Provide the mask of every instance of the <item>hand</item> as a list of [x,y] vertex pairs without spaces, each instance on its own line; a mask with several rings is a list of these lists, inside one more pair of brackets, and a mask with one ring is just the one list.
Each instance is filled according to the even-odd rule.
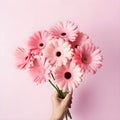
[[58,93],[56,92],[55,92],[52,98],[52,106],[53,110],[52,111],[51,120],[63,120],[64,115],[65,111],[69,108],[71,108],[72,98],[72,94],[68,93],[64,99],[62,99],[58,97]]

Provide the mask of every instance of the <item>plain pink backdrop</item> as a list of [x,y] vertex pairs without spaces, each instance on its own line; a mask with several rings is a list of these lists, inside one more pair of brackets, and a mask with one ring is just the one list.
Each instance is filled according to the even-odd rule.
[[94,76],[89,74],[85,77],[85,81],[81,84],[79,88],[74,91],[73,98],[73,102],[71,112],[74,120],[120,120],[120,0],[0,0],[0,120],[49,120],[51,112],[51,97],[54,91],[54,90],[48,83],[39,85],[34,84],[32,80],[29,77],[27,73],[15,69],[14,64],[15,63],[13,54],[16,47],[24,45],[30,35],[34,32],[41,29],[46,29],[55,23],[61,20],[66,20],[68,19],[73,21],[79,25],[81,31],[88,34],[96,45],[100,47],[102,50],[104,57],[103,67]]

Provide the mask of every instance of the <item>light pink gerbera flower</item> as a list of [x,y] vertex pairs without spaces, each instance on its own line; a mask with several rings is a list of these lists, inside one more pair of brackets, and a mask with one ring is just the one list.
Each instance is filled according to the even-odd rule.
[[47,81],[50,77],[51,73],[51,67],[48,61],[42,58],[43,59],[37,60],[35,62],[35,66],[29,70],[29,73],[34,80],[34,82],[38,83],[37,84],[41,83],[46,82],[46,79]]
[[67,42],[60,38],[58,39],[54,39],[49,42],[45,48],[43,52],[43,56],[49,60],[52,65],[54,64],[58,66],[61,66],[63,64],[65,65],[66,64],[68,60],[72,59],[73,52],[72,52],[73,50],[71,49],[71,45]]
[[18,69],[28,69],[34,66],[34,61],[36,58],[35,59],[36,54],[38,54],[37,50],[32,50],[34,51],[30,50],[28,52],[23,48],[17,48],[15,52],[16,61],[16,65]]
[[56,68],[54,74],[54,78],[55,76],[56,83],[60,89],[62,89],[64,91],[71,91],[75,88],[77,88],[82,80],[82,75],[81,68],[72,61],[73,62],[69,61],[66,65],[62,65],[62,66]]
[[81,47],[79,47],[75,50],[75,54],[73,59],[75,60],[78,65],[80,65],[81,68],[83,72],[87,72],[96,73],[97,69],[101,67],[102,65],[103,58],[101,54],[101,50],[100,49],[95,47],[93,44],[89,43],[90,44],[85,44]]
[[75,40],[78,35],[79,30],[77,25],[70,21],[66,21],[64,22],[60,22],[58,23],[54,26],[50,28],[50,31],[53,36],[57,38],[62,38],[66,40],[72,41],[76,41]]
[[49,32],[45,30],[41,31],[39,31],[33,34],[35,35],[31,36],[29,40],[28,41],[28,48],[31,49],[37,48],[37,49],[41,50],[45,47],[47,43],[51,38],[51,36]]
[[80,33],[79,31],[78,36],[74,42],[70,42],[71,45],[73,49],[77,48],[78,46],[82,46],[83,45],[91,42],[91,41],[89,37],[90,36],[88,36],[85,34],[81,32]]

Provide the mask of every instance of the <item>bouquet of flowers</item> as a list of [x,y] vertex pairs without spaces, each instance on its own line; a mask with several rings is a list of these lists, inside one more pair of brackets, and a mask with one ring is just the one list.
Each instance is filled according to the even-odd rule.
[[[49,81],[53,87],[57,90],[58,93],[60,98],[64,99],[66,95],[67,94],[71,91],[78,87],[83,80],[83,76],[87,73],[90,72],[94,74],[96,73],[97,69],[101,67],[102,65],[103,58],[101,54],[101,50],[93,44],[93,43],[89,37],[89,36],[80,31],[78,27],[74,22],[70,21],[67,21],[63,22],[59,22],[47,30],[41,30],[36,32],[29,38],[27,42],[26,49],[22,47],[18,47],[15,52],[16,58],[16,65],[18,69],[20,69],[27,70],[33,79],[33,81],[37,83],[38,84]],[[68,116],[72,118],[68,108],[68,110],[65,113],[66,120]]]

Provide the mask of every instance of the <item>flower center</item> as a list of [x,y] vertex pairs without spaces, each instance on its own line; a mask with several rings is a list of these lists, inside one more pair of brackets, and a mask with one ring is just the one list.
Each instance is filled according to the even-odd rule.
[[57,51],[56,54],[57,57],[60,57],[61,56],[61,52],[59,51]]
[[88,61],[88,59],[85,55],[82,59],[83,64],[84,63],[87,63]]
[[25,59],[26,61],[28,58],[28,56],[26,56]]
[[65,36],[67,34],[63,32],[62,34],[61,32],[61,36]]
[[43,70],[40,70],[39,73],[42,74],[43,74]]
[[64,76],[66,79],[70,79],[71,77],[71,73],[70,72],[66,72],[64,75]]
[[39,45],[40,47],[44,47],[42,46],[45,44],[41,43]]
[[77,46],[79,45],[75,45],[75,48],[79,47]]

